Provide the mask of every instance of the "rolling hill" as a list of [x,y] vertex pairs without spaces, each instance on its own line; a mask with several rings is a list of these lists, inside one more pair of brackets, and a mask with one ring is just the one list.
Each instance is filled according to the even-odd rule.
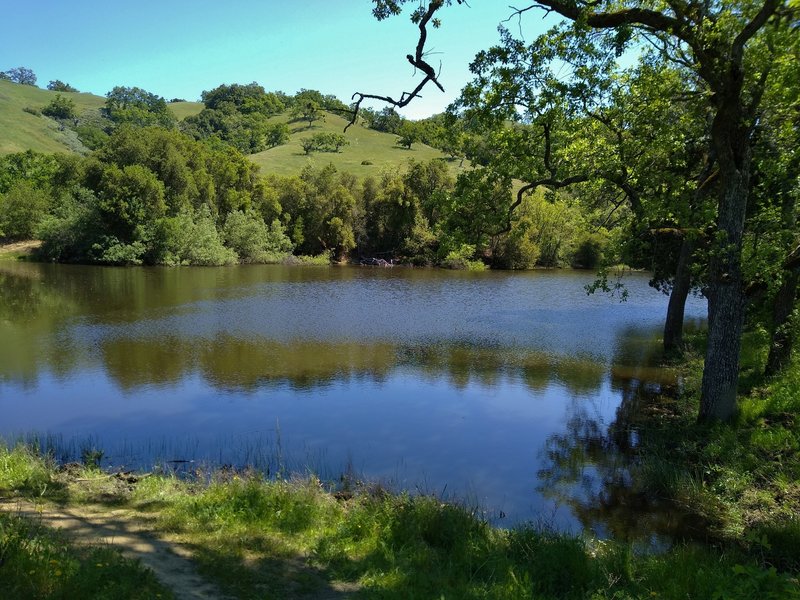
[[[420,143],[414,144],[411,150],[396,146],[397,136],[373,130],[357,125],[350,127],[345,135],[349,143],[339,153],[317,152],[306,156],[300,145],[302,139],[323,131],[341,133],[346,123],[345,118],[327,112],[324,120],[315,122],[312,128],[305,122],[291,122],[288,114],[273,117],[275,121],[288,123],[291,133],[289,141],[285,144],[250,156],[251,160],[261,167],[262,174],[294,175],[308,164],[319,167],[332,163],[338,170],[350,172],[359,177],[380,174],[382,170],[399,168],[410,159],[421,161],[446,157],[441,151]],[[31,149],[42,152],[87,152],[73,131],[50,118],[29,113],[25,109],[41,109],[55,97],[56,93],[31,86],[15,84],[7,81],[0,81],[0,155]],[[61,93],[74,100],[79,118],[95,116],[104,105],[105,98],[85,93]],[[204,106],[198,102],[179,102],[168,105],[179,120],[198,113]],[[449,159],[448,164],[454,175],[467,166]]]
[[[57,93],[31,86],[16,84],[0,79],[0,155],[32,149],[41,152],[65,152],[86,151],[72,130],[63,128],[55,120],[27,112],[23,109],[40,109],[50,103]],[[88,111],[98,111],[104,104],[106,98],[84,93],[62,93],[63,96],[68,97],[75,102],[77,112],[80,116]]]

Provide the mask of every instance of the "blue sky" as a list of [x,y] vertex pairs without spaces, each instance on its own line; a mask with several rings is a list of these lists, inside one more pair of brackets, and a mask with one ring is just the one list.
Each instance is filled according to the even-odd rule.
[[[0,42],[0,71],[21,65],[35,70],[40,87],[57,78],[85,91],[103,95],[116,85],[139,86],[170,99],[175,97],[197,100],[201,92],[223,83],[259,82],[268,90],[281,90],[292,94],[302,87],[319,89],[348,101],[354,90],[399,96],[402,91],[414,88],[413,70],[404,57],[414,50],[418,30],[405,15],[377,23],[371,15],[371,0],[232,0],[228,1],[140,0],[128,3],[86,0],[9,2],[4,8],[4,24]],[[497,27],[512,11],[504,0],[474,0],[469,4],[442,9],[443,28],[431,31],[428,40],[429,62],[437,68],[441,62],[441,81],[447,93],[430,88],[403,113],[417,119],[443,110],[470,78],[467,66],[477,51],[498,41]],[[525,35],[530,38],[543,29],[542,16],[530,11],[524,19]],[[509,24],[517,31],[517,20]]]

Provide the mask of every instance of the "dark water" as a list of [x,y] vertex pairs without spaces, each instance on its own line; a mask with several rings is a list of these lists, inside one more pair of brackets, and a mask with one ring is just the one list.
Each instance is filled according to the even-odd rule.
[[[35,432],[50,437],[61,452],[79,454],[82,447],[102,447],[106,464],[145,467],[171,460],[254,466],[271,473],[310,470],[330,478],[346,470],[405,489],[454,497],[488,510],[490,517],[508,525],[532,519],[566,530],[593,529],[603,535],[616,535],[616,525],[602,522],[591,510],[611,496],[608,480],[616,456],[604,442],[588,452],[592,439],[607,439],[621,412],[639,392],[677,385],[674,373],[651,366],[658,360],[658,337],[668,298],[648,287],[645,274],[626,275],[628,302],[583,291],[593,275],[573,272],[474,273],[394,268],[253,266],[215,269],[106,268],[8,263],[0,264],[0,435],[10,438]],[[686,317],[697,324],[705,313],[705,301],[690,299]],[[615,432],[631,444],[636,432]]]

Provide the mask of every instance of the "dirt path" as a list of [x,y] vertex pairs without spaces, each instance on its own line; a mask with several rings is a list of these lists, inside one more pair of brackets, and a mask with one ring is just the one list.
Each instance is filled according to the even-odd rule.
[[172,590],[177,600],[205,600],[229,598],[198,574],[187,550],[178,544],[168,542],[153,536],[128,510],[112,510],[94,511],[85,507],[64,509],[45,505],[39,505],[19,499],[0,499],[0,509],[15,513],[41,522],[45,525],[65,531],[75,543],[91,545],[109,545],[119,549],[124,556],[137,559],[153,571],[161,582]]

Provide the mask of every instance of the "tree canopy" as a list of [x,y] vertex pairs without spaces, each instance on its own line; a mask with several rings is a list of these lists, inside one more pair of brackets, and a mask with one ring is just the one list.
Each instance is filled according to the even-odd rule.
[[[613,103],[613,72],[619,68],[616,59],[628,51],[648,54],[682,72],[673,95],[701,100],[695,113],[701,125],[691,136],[708,167],[693,175],[687,170],[680,174],[689,188],[676,197],[658,195],[662,212],[668,207],[690,207],[708,193],[714,198],[705,287],[709,303],[708,342],[702,389],[701,420],[728,419],[735,413],[739,352],[745,315],[744,279],[742,257],[748,202],[752,187],[754,130],[763,111],[763,98],[774,64],[787,54],[787,45],[778,43],[787,29],[796,32],[796,9],[785,0],[744,1],[701,5],[684,0],[663,4],[645,1],[631,3],[543,0],[512,11],[519,17],[536,9],[561,15],[565,20],[529,45],[506,32],[499,49],[480,54],[473,67],[480,79],[482,71],[501,84],[492,92],[476,87],[465,92],[464,106],[503,105],[497,96],[510,91],[511,100],[496,118],[523,118],[523,124],[539,123],[542,143],[507,145],[517,155],[505,154],[505,163],[522,168],[531,189],[539,185],[589,184],[588,171],[620,189],[635,213],[641,197],[633,185],[642,183],[633,174],[629,158],[635,157],[614,141],[614,119],[607,109]],[[620,159],[615,169],[596,162],[597,151],[573,155],[572,164],[556,163],[564,141],[552,138],[559,119],[578,115],[611,133],[608,149]],[[425,75],[414,90],[395,97],[356,92],[353,122],[364,98],[380,99],[397,108],[407,105],[429,82],[438,85],[435,72],[424,61],[429,26],[439,27],[438,12],[451,1],[433,0],[412,10],[411,19],[420,29],[414,54],[407,57]],[[407,0],[374,0],[374,15],[379,19],[399,14]],[[670,186],[670,173],[659,168],[653,183]],[[524,143],[527,129],[522,128],[516,138]],[[523,198],[519,194],[509,211],[519,206]],[[656,148],[665,148],[666,139],[660,138]],[[552,66],[558,65],[565,74],[557,75]]]

